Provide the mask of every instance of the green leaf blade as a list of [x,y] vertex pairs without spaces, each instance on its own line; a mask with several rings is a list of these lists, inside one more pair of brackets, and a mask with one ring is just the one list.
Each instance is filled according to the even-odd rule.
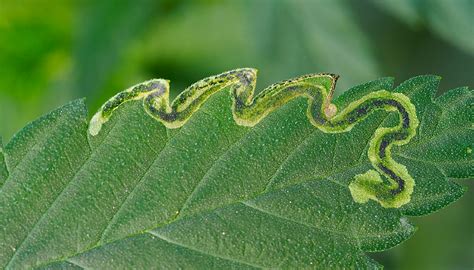
[[[44,218],[48,208],[50,207],[74,174],[81,166],[90,152],[85,132],[87,127],[85,106],[83,100],[78,100],[69,104],[32,123],[27,130],[20,132],[5,148],[6,159],[10,172],[9,176],[3,186],[0,196],[0,226],[3,230],[0,247],[0,265],[7,266],[16,255],[19,247],[23,245],[24,241],[29,235],[31,230]],[[37,126],[41,131],[35,130]]]
[[[30,265],[36,263],[35,258],[40,257],[47,260],[70,255],[77,250],[85,250],[94,247],[99,240],[108,223],[121,203],[120,199],[126,197],[126,192],[133,188],[134,181],[139,180],[141,175],[150,164],[160,147],[160,143],[166,142],[166,130],[160,125],[151,119],[144,118],[144,113],[139,106],[132,106],[125,109],[122,120],[111,129],[100,145],[96,145],[81,168],[71,178],[71,184],[63,186],[61,194],[57,195],[54,203],[49,209],[43,220],[30,232],[30,237],[25,240],[24,246],[19,249],[12,265]],[[140,144],[141,148],[130,148],[129,145]],[[149,137],[147,131],[153,131],[155,136]],[[87,126],[84,125],[83,135],[87,134],[86,130]],[[75,233],[71,235],[71,228]],[[135,137],[129,135],[134,133]]]
[[[423,215],[436,211],[458,199],[465,190],[450,179],[472,177],[472,154],[467,151],[473,141],[472,124],[472,91],[462,87],[434,99],[439,80],[438,76],[419,76],[409,80],[392,90],[393,79],[385,78],[354,87],[334,101],[339,108],[367,93],[382,89],[405,93],[416,106],[421,123],[417,137],[409,145],[393,148],[394,159],[406,166],[417,182],[410,204],[398,209],[387,209],[374,202],[359,204],[354,202],[348,188],[354,176],[371,168],[366,152],[369,141],[377,127],[393,125],[396,121],[392,114],[375,113],[346,134],[325,134],[311,126],[306,117],[306,100],[294,100],[270,115],[254,128],[237,126],[232,117],[229,93],[225,91],[214,96],[179,130],[171,131],[146,114],[139,102],[132,102],[120,108],[97,137],[87,137],[84,104],[42,118],[26,128],[5,147],[5,172],[11,171],[0,193],[1,224],[7,229],[0,232],[1,264],[13,268],[153,268],[199,268],[214,269],[343,267],[348,268],[381,268],[365,253],[381,251],[396,246],[411,237],[416,230],[405,215]],[[58,175],[47,174],[46,182],[37,171],[43,159],[45,167],[58,166]],[[66,161],[66,153],[71,150],[75,156]],[[23,226],[19,234],[13,233],[16,226]],[[22,215],[13,215],[18,209]],[[36,198],[39,191],[44,197]]]

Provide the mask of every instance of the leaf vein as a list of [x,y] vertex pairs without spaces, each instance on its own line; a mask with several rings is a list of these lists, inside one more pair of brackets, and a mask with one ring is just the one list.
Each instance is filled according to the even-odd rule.
[[260,269],[262,269],[266,268],[266,267],[247,262],[241,261],[243,260],[238,260],[234,258],[231,258],[215,254],[213,254],[185,245],[181,243],[179,243],[161,235],[154,231],[150,231],[146,232],[164,241],[173,245],[181,247],[204,255],[217,258],[234,263],[238,263],[246,265],[252,267]]

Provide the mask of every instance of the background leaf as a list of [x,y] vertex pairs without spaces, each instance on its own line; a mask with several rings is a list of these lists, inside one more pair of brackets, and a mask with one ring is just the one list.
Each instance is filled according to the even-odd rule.
[[378,5],[410,25],[415,28],[425,25],[435,32],[447,41],[473,55],[474,53],[474,32],[472,26],[474,23],[474,19],[472,15],[474,11],[474,3],[469,0],[455,0],[451,1],[435,0],[403,0],[399,1],[389,0],[387,1],[373,1]]
[[[416,186],[412,201],[402,209],[384,209],[378,203],[358,204],[354,202],[347,187],[354,175],[365,171],[371,166],[365,154],[368,142],[377,126],[394,124],[395,115],[380,113],[374,114],[347,134],[326,134],[313,127],[305,116],[306,100],[298,99],[286,105],[252,128],[237,126],[232,118],[229,92],[222,92],[214,96],[179,130],[171,132],[145,113],[139,102],[132,102],[122,107],[97,137],[86,137],[85,107],[82,101],[75,101],[28,125],[5,146],[5,155],[9,176],[0,193],[1,251],[0,263],[10,268],[55,267],[108,268],[192,267],[207,268],[276,268],[329,267],[380,268],[379,264],[365,254],[391,248],[410,238],[416,229],[405,216],[429,214],[457,200],[463,193],[463,188],[449,179],[472,177],[472,116],[473,92],[467,88],[455,89],[433,100],[439,80],[437,76],[419,76],[406,81],[393,90],[410,96],[416,107],[421,123],[419,135],[414,142],[394,150],[395,158],[407,166],[416,179]],[[384,78],[352,88],[334,102],[340,107],[371,91],[392,88],[392,79]]]

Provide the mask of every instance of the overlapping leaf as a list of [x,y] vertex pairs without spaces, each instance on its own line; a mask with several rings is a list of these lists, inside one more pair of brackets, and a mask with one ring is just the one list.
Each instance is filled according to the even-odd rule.
[[[381,267],[365,253],[388,249],[409,238],[416,231],[406,216],[429,214],[458,199],[465,189],[449,179],[473,177],[473,91],[466,88],[455,89],[440,97],[434,98],[439,78],[434,76],[420,76],[406,81],[393,90],[409,95],[416,106],[421,123],[417,137],[408,145],[394,149],[394,158],[406,165],[417,182],[411,203],[400,209],[384,209],[375,203],[357,204],[351,198],[348,186],[354,175],[370,168],[366,155],[367,144],[377,126],[394,124],[396,117],[381,112],[374,114],[347,134],[325,134],[314,128],[305,117],[306,100],[295,100],[269,116],[253,128],[237,126],[231,117],[229,92],[223,92],[213,97],[179,130],[168,130],[145,113],[139,102],[130,103],[120,109],[98,137],[88,137],[85,106],[82,101],[75,101],[30,124],[17,134],[4,148],[5,167],[0,159],[0,183],[4,182],[0,195],[0,265],[11,269],[39,267],[46,268],[189,268],[215,269],[335,267],[374,268]],[[351,101],[371,91],[392,88],[392,79],[380,79],[350,89],[334,102],[341,108]]]

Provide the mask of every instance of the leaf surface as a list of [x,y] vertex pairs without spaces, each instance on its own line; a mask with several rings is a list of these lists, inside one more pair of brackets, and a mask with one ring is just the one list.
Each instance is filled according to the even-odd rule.
[[393,248],[414,234],[415,228],[407,217],[411,215],[424,215],[440,209],[462,196],[464,188],[453,182],[452,178],[468,178],[473,176],[473,92],[467,88],[454,89],[435,99],[439,76],[420,76],[408,80],[392,90],[393,79],[384,78],[351,88],[334,101],[339,108],[372,91],[383,89],[407,94],[415,105],[421,123],[417,136],[407,145],[393,148],[393,158],[406,166],[417,182],[410,204],[398,209],[386,209],[376,203],[358,204],[352,200],[348,187],[354,176],[371,168],[366,153],[370,138],[378,127],[393,125],[397,120],[395,115],[378,112],[356,126],[351,132],[339,134],[325,134],[310,124],[305,114],[307,104],[304,99],[296,99],[273,113],[253,128],[237,126],[232,118],[229,91],[216,94],[179,130],[168,130],[145,113],[140,102],[131,102],[120,108],[97,137],[87,136],[86,110],[82,101],[75,101],[33,122],[17,134],[3,149],[5,167],[0,158],[0,176],[6,177],[0,195],[0,265],[11,269],[32,268],[174,268],[227,269],[331,267],[360,268],[377,268],[382,267],[365,253]]

